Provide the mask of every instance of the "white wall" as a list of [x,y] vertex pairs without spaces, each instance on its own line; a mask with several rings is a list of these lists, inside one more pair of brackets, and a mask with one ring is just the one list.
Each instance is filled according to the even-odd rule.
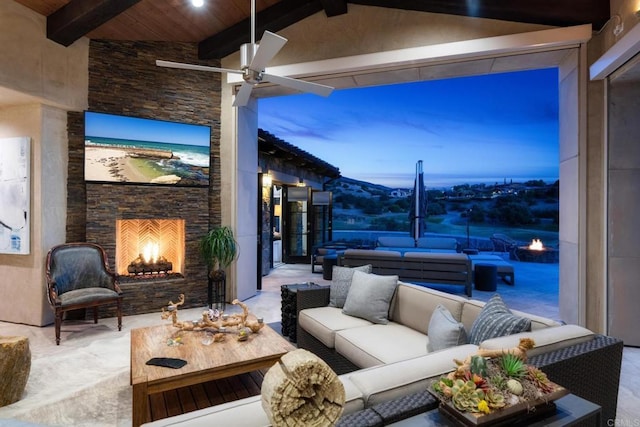
[[0,137],[26,136],[31,138],[31,253],[27,255],[0,255],[0,316],[0,320],[35,325],[52,323],[52,312],[46,299],[44,274],[46,253],[51,246],[65,241],[66,226],[67,124],[67,110],[81,111],[87,107],[88,75],[88,40],[82,39],[67,48],[46,39],[46,22],[44,17],[10,0],[3,0],[0,5]]
[[583,269],[584,259],[584,251],[581,230],[585,225],[584,209],[581,209],[585,196],[585,184],[580,180],[581,162],[584,154],[581,148],[581,125],[581,111],[578,107],[581,98],[580,83],[584,73],[579,66],[579,52],[564,62],[559,69],[560,76],[559,95],[559,117],[560,145],[559,149],[560,205],[560,220],[559,235],[560,253],[559,276],[559,310],[561,319],[568,323],[585,324],[585,289]]
[[[4,87],[37,98],[42,102],[64,108],[78,110],[86,109],[88,100],[88,39],[80,39],[67,48],[46,38],[46,18],[10,0],[3,0],[0,4],[0,88]],[[0,99],[0,105],[4,104]]]
[[53,318],[45,293],[45,259],[47,251],[52,245],[64,242],[66,221],[66,177],[67,154],[66,145],[66,111],[38,104],[0,108],[0,138],[9,137],[27,136],[31,138],[31,230],[30,255],[0,255],[0,302],[0,320],[35,325],[44,325],[52,322]]

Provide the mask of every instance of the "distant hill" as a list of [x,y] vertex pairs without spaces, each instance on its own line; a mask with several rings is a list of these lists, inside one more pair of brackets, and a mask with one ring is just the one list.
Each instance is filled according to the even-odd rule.
[[341,176],[341,177],[327,185],[327,190],[332,191],[334,195],[341,194],[347,194],[363,196],[372,196],[384,194],[388,194],[395,188],[391,188],[381,185],[346,177]]

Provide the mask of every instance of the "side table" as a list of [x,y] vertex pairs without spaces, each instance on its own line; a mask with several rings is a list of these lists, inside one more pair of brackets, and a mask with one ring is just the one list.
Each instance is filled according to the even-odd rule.
[[332,272],[333,266],[336,266],[338,261],[338,253],[334,254],[329,254],[324,256],[323,261],[323,280],[332,280]]
[[289,284],[281,286],[281,329],[283,337],[288,337],[291,342],[296,343],[297,313],[297,292],[320,287],[320,285],[310,282],[306,283],[298,284]]
[[483,291],[496,291],[497,287],[497,266],[492,264],[484,263],[476,263],[474,267],[474,275],[475,289]]

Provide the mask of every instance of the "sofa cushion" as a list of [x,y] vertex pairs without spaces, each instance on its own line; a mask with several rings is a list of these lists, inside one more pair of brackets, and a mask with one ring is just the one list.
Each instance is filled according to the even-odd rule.
[[352,382],[360,389],[364,396],[367,407],[387,401],[409,394],[425,390],[434,378],[447,373],[455,369],[454,359],[464,360],[468,355],[476,353],[478,349],[476,345],[468,344],[431,353],[411,359],[360,370],[347,374]]
[[513,309],[510,310],[515,315],[522,317],[525,317],[531,320],[531,331],[553,327],[563,325],[564,323],[555,320],[540,316],[535,315],[521,311]]
[[512,314],[502,299],[499,294],[495,294],[487,303],[473,323],[470,333],[470,344],[477,344],[487,339],[503,336],[526,331],[531,330],[531,323],[530,319]]
[[343,308],[346,298],[352,282],[353,272],[357,270],[366,273],[371,273],[372,269],[372,265],[370,264],[352,268],[337,266],[333,266],[332,275],[332,279],[330,287],[330,295],[329,306],[334,307]]
[[265,427],[271,426],[271,423],[262,407],[261,395],[257,395],[229,402],[167,418],[144,424],[143,427],[159,427],[178,426],[201,427],[209,427],[213,425],[229,425]]
[[[272,426],[262,406],[261,395],[257,395],[246,398],[229,402],[171,417],[144,424],[145,427],[167,427],[171,426],[208,427],[220,425],[235,426]],[[355,384],[345,374],[339,377],[345,389],[345,400],[343,416],[364,409],[364,396]]]
[[342,313],[342,308],[328,307],[322,307],[306,309],[300,311],[298,317],[298,322],[300,326],[324,344],[327,348],[334,348],[335,344],[335,332],[340,330],[371,325],[372,323],[367,320],[347,315]]
[[431,352],[463,344],[467,344],[467,335],[464,326],[453,317],[450,311],[446,309],[443,305],[438,304],[429,321],[427,347],[427,351]]
[[408,236],[378,236],[377,246],[387,247],[404,248],[410,248],[416,246],[416,242],[412,237]]
[[367,367],[394,362],[427,354],[426,347],[426,335],[398,323],[390,322],[385,325],[378,324],[357,328],[344,329],[336,332],[335,337],[335,350],[359,367]]
[[417,285],[400,282],[392,301],[390,313],[390,320],[412,328],[426,335],[428,331],[429,320],[439,303],[449,310],[455,319],[459,321],[461,318],[463,305],[466,299],[460,296]]
[[356,270],[353,275],[352,282],[343,309],[343,313],[349,315],[362,318],[370,321],[374,323],[387,324],[388,320],[389,306],[398,283],[398,276],[384,276],[372,274],[368,274]]
[[[472,300],[466,300],[463,306],[461,320],[468,332],[470,331],[474,321],[478,316],[486,304],[486,302],[470,299]],[[512,314],[522,317],[528,317],[531,321],[531,330],[543,329],[554,326],[560,326],[562,323],[552,319],[523,312],[517,310],[511,309]]]
[[433,249],[444,250],[449,250],[456,251],[457,247],[457,241],[455,238],[439,237],[422,237],[417,240],[417,248]]
[[345,391],[345,401],[343,415],[354,413],[361,410],[365,409],[364,402],[364,396],[357,386],[353,383],[347,375],[338,376],[344,387]]
[[583,327],[571,324],[544,328],[528,332],[524,332],[496,338],[486,340],[480,343],[480,348],[493,350],[511,348],[518,346],[520,338],[531,338],[535,343],[534,348],[527,351],[527,355],[530,357],[540,354],[546,353],[578,344],[591,340],[595,334],[591,331]]

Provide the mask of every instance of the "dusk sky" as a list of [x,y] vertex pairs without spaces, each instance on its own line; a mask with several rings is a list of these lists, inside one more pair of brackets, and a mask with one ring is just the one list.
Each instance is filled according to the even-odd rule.
[[552,182],[558,179],[559,156],[558,151],[558,79],[557,68],[549,69],[431,81],[335,91],[327,98],[307,94],[259,99],[259,127],[339,168],[343,176],[393,187],[408,188],[413,186],[416,161],[423,160],[426,188],[449,186],[461,183],[493,183],[511,179],[515,182],[536,179]]

